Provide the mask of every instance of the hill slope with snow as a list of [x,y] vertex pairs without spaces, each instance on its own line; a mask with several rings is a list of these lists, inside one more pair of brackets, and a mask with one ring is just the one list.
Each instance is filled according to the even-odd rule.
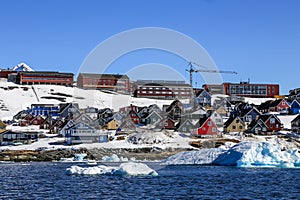
[[16,114],[20,111],[28,107],[32,104],[56,104],[68,102],[78,103],[80,108],[90,107],[105,108],[109,107],[117,111],[121,107],[127,106],[131,104],[139,106],[147,106],[152,104],[156,104],[161,107],[166,104],[170,104],[172,102],[169,100],[160,100],[141,98],[135,98],[128,95],[105,93],[100,91],[94,90],[86,90],[74,87],[70,87],[53,85],[19,85],[9,82],[5,79],[0,79],[0,119],[6,118],[10,118]]

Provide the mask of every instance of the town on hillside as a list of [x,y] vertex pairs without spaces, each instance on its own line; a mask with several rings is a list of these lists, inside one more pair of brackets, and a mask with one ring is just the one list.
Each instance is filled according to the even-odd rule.
[[[225,134],[235,133],[261,135],[269,135],[276,134],[281,131],[300,133],[300,89],[290,90],[290,94],[285,96],[279,95],[279,84],[265,84],[245,82],[235,83],[223,83],[219,85],[204,84],[202,88],[195,88],[183,81],[151,80],[139,80],[131,82],[127,75],[113,74],[102,74],[80,73],[75,81],[74,74],[50,71],[33,71],[27,64],[22,63],[11,69],[0,69],[0,76],[1,81],[14,83],[23,87],[35,85],[59,85],[69,87],[76,87],[86,90],[99,90],[106,93],[130,95],[137,98],[168,99],[171,103],[161,107],[156,104],[144,106],[139,106],[131,104],[114,111],[111,107],[99,108],[90,106],[82,108],[75,102],[62,102],[55,104],[33,104],[29,107],[13,114],[11,119],[0,119],[0,146],[29,144],[37,141],[42,137],[46,137],[40,131],[27,129],[24,127],[35,126],[47,133],[63,138],[65,146],[85,143],[104,143],[115,139],[120,140],[131,134],[142,130],[155,131],[162,131],[167,130],[187,134],[191,137],[221,137]],[[267,100],[258,104],[248,103],[248,98],[266,98]],[[288,123],[281,121],[287,116],[292,116]],[[1,87],[0,90],[10,90],[10,88]],[[14,129],[8,127],[19,127]]]

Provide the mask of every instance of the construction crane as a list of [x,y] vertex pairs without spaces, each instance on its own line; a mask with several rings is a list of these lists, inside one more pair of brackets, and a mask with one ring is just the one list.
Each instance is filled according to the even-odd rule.
[[193,72],[200,72],[215,73],[224,73],[233,74],[237,74],[237,72],[233,71],[216,70],[202,69],[195,69],[193,65],[196,65],[200,67],[205,67],[194,62],[189,62],[189,69],[186,69],[187,72],[188,70],[190,77],[190,84],[192,87],[193,81]]

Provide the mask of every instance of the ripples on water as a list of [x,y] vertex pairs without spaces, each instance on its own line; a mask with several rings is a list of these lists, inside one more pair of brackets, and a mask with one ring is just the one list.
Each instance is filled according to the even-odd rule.
[[58,163],[32,163],[24,165],[19,163],[11,164],[0,164],[0,178],[1,182],[0,199],[300,199],[300,185],[299,181],[300,173],[300,169],[250,169],[230,167],[198,166],[170,166],[157,170],[160,176],[154,177],[129,177],[102,175],[70,176],[66,175],[65,170],[72,164]]

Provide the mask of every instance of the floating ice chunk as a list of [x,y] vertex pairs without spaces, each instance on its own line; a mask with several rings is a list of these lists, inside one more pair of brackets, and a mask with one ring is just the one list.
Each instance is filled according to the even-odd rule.
[[118,172],[125,173],[123,174],[130,175],[134,175],[132,176],[141,175],[146,175],[157,176],[158,174],[157,172],[149,167],[145,164],[141,163],[127,162],[129,163],[125,163],[121,164],[118,170]]
[[129,163],[124,163],[122,164],[118,167],[109,167],[102,165],[97,166],[93,167],[88,167],[70,166],[72,167],[66,169],[66,173],[69,175],[99,175],[103,174],[103,175],[107,174],[116,175],[133,175],[131,176],[144,175],[157,176],[158,174],[157,172],[149,167],[145,164],[141,163],[127,162]]
[[110,167],[109,167],[102,165],[97,166],[93,167],[85,167],[87,168],[77,166],[75,165],[76,166],[71,166],[71,167],[66,169],[66,173],[69,175],[88,175],[105,174],[112,174],[112,173],[115,169],[116,168]]
[[128,160],[128,158],[124,157],[120,156],[122,157],[119,157],[115,154],[110,155],[112,156],[104,156],[102,157],[102,161],[107,162],[127,162]]

